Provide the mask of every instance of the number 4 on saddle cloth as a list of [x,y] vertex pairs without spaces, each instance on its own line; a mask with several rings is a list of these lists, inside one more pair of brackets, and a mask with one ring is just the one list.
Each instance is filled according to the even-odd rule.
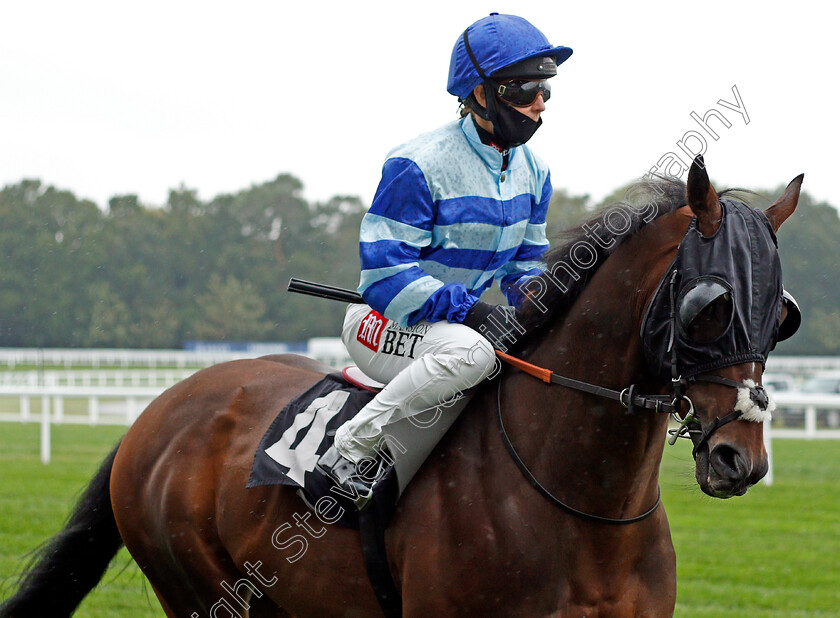
[[[373,381],[356,368],[352,367],[326,376],[283,408],[259,443],[247,487],[280,484],[298,487],[298,493],[311,509],[327,520],[347,527],[358,528],[358,515],[353,496],[315,468],[317,460],[334,442],[335,431],[370,401],[382,385]],[[447,407],[446,415],[436,409],[409,419],[403,419],[385,427],[382,440],[376,449],[377,458],[361,462],[357,467],[368,478],[375,478],[371,508],[377,509],[377,520],[384,526],[391,519],[398,499],[423,462],[463,409],[468,397],[463,397]]]

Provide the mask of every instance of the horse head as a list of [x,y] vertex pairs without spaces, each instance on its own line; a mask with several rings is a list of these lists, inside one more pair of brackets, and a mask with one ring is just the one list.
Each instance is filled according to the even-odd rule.
[[[609,486],[633,486],[639,470],[645,470],[647,501],[654,490],[659,456],[654,449],[667,424],[662,410],[674,411],[681,423],[679,434],[693,438],[697,480],[703,492],[716,497],[741,495],[768,471],[768,458],[763,442],[763,421],[771,416],[773,405],[760,383],[764,364],[775,343],[794,334],[800,318],[794,300],[784,291],[775,233],[795,209],[803,176],[794,179],[780,198],[763,213],[737,200],[731,191],[717,192],[710,182],[701,156],[691,166],[687,184],[664,177],[635,185],[627,191],[634,199],[609,207],[567,234],[569,240],[551,251],[543,275],[527,283],[527,300],[519,314],[533,338],[522,353],[533,365],[563,369],[564,376],[609,389],[628,410],[625,416],[607,415],[604,399],[567,391],[557,405],[560,430],[546,427],[545,432],[556,436],[556,453],[568,477],[610,478]],[[621,462],[595,457],[569,462],[563,452],[579,452],[592,441],[624,458]],[[571,427],[589,428],[581,433],[567,431]]]
[[778,341],[792,335],[799,323],[798,308],[784,292],[775,234],[796,208],[803,176],[796,177],[781,197],[762,213],[717,192],[711,184],[702,159],[699,155],[690,169],[687,185],[687,207],[694,216],[673,259],[650,302],[642,331],[647,358],[661,376],[670,373],[685,428],[694,442],[695,476],[703,492],[720,499],[743,494],[768,472],[768,459],[763,440],[763,424],[771,415],[774,405],[760,384],[766,356]]

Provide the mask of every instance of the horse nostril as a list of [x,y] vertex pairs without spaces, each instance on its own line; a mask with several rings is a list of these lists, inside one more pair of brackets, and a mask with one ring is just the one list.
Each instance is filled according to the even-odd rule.
[[746,464],[740,453],[735,449],[727,445],[719,445],[714,449],[710,455],[710,462],[715,471],[721,478],[736,481],[744,479],[748,473]]

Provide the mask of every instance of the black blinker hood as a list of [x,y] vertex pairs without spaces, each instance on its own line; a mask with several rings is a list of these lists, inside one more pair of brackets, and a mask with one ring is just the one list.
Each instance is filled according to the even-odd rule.
[[[654,375],[663,380],[680,376],[688,378],[724,367],[749,362],[764,362],[778,339],[783,294],[781,262],[778,255],[776,237],[765,214],[728,197],[721,200],[722,219],[716,234],[707,238],[699,232],[696,217],[692,220],[672,262],[651,301],[642,323],[642,342],[647,363]],[[731,289],[733,310],[728,327],[715,339],[709,342],[692,342],[677,324],[678,302],[684,291],[702,277],[723,280]],[[679,367],[672,367],[675,358]]]

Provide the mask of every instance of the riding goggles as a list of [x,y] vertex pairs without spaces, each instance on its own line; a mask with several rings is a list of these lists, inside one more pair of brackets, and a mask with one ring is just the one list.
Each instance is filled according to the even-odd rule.
[[549,83],[545,80],[536,81],[528,80],[512,80],[498,84],[496,91],[498,95],[501,99],[514,106],[528,106],[532,104],[536,98],[538,94],[542,93],[544,101],[548,101],[551,94],[551,88]]

